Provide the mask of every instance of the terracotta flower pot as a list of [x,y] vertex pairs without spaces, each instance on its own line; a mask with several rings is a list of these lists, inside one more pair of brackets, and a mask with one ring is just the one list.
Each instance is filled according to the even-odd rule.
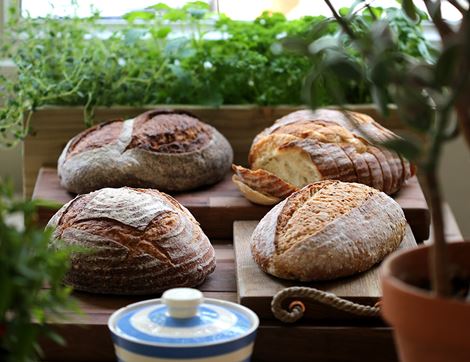
[[[415,249],[402,251],[394,253],[387,258],[383,264],[381,272],[381,279],[383,292],[382,311],[383,316],[394,328],[394,334],[401,362],[435,362],[439,361],[466,362],[470,361],[470,301],[466,303],[461,299],[447,299],[437,298],[430,292],[411,285],[428,280],[428,246],[422,246]],[[449,255],[452,266],[458,267],[461,272],[468,277],[470,273],[470,242],[449,243]]]

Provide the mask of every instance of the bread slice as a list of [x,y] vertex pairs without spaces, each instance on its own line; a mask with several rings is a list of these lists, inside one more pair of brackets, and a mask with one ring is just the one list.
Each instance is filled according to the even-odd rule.
[[269,205],[275,204],[289,195],[298,190],[295,186],[285,181],[265,170],[259,169],[254,171],[236,165],[232,165],[232,168],[235,173],[232,178],[233,182],[236,184],[244,196],[251,201],[258,204]]
[[380,146],[382,142],[399,137],[374,121],[370,116],[355,112],[341,111],[330,109],[320,109],[315,111],[303,110],[292,113],[278,120],[270,127],[261,132],[254,140],[249,155],[249,161],[252,169],[263,169],[300,188],[312,182],[329,179],[333,179],[350,182],[359,182],[373,187],[390,194],[396,193],[411,175],[401,156]]
[[277,277],[302,281],[328,280],[351,275],[369,269],[398,247],[405,235],[406,221],[402,210],[396,202],[384,193],[362,184],[327,180],[308,185],[277,205],[260,221],[251,238],[251,249],[253,257],[262,270]]

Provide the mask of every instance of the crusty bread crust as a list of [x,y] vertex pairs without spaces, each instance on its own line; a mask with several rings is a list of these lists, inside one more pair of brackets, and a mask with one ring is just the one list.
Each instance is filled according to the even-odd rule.
[[[289,183],[299,188],[313,182],[329,179],[362,183],[373,187],[388,194],[395,194],[411,175],[409,163],[399,155],[382,147],[381,143],[398,137],[392,132],[384,128],[370,117],[360,113],[327,109],[320,109],[315,111],[303,110],[292,113],[278,120],[271,126],[255,137],[249,155],[249,163],[253,170],[262,169],[268,171]],[[258,190],[253,185],[249,186],[254,190]]]
[[[62,186],[72,193],[85,193],[105,187],[118,187],[125,186],[158,188],[167,191],[183,191],[214,183],[222,179],[229,170],[233,159],[233,151],[226,138],[214,128],[185,113],[154,111],[123,122],[122,125],[116,122],[95,127],[91,130],[86,130],[69,141],[59,158],[58,165],[58,172]],[[106,135],[111,126],[113,131],[112,135]],[[115,132],[119,128],[119,135]]]
[[64,243],[53,243],[57,248],[61,245],[71,245],[90,249],[87,253],[79,252],[72,255],[71,268],[64,281],[78,290],[109,294],[147,294],[160,292],[172,287],[199,285],[215,268],[215,254],[212,246],[197,222],[187,210],[171,197],[155,190],[145,189],[126,188],[105,188],[91,193],[78,196],[60,209],[47,225],[55,228],[53,239],[62,239]]
[[305,281],[328,280],[350,275],[364,271],[370,268],[399,246],[405,234],[406,222],[402,209],[395,201],[385,194],[363,184],[335,181],[321,181],[307,186],[290,196],[275,207],[260,221],[251,238],[251,249],[254,259],[265,272],[281,278]]

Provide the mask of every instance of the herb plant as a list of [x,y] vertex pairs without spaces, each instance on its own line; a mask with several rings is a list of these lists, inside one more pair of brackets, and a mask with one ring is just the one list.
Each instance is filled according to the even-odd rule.
[[[369,7],[366,1],[357,1],[358,7],[349,10],[337,11],[329,0],[325,0],[332,12],[336,23],[340,24],[341,32],[337,37],[323,36],[317,37],[298,50],[308,53],[313,66],[307,76],[303,92],[313,108],[318,107],[316,83],[318,79],[323,78],[331,95],[339,103],[344,103],[346,98],[345,89],[333,82],[329,75],[334,72],[353,84],[365,85],[383,115],[387,117],[389,103],[395,103],[400,118],[410,132],[406,137],[387,142],[385,146],[401,153],[418,165],[418,171],[431,207],[434,243],[432,248],[430,277],[434,291],[439,296],[451,296],[451,270],[447,258],[447,248],[445,240],[441,192],[437,176],[441,150],[445,142],[453,138],[461,131],[470,147],[470,104],[467,99],[470,89],[470,13],[468,0],[465,6],[457,1],[447,1],[462,14],[462,22],[454,29],[442,19],[440,0],[423,0],[441,39],[441,51],[425,51],[420,40],[411,32],[407,34],[400,33],[398,26],[408,29],[413,24],[417,24],[427,16],[417,9],[412,0],[401,0],[402,6],[408,17],[399,21]],[[407,44],[418,42],[414,50],[404,48],[403,35],[408,38]],[[325,25],[315,24],[310,34],[319,34]],[[415,50],[420,51],[422,57],[413,56]],[[358,14],[362,11],[370,21],[364,22],[365,17]]]
[[[281,14],[264,13],[252,22],[235,21],[226,16],[210,13],[207,3],[195,1],[180,8],[171,8],[163,4],[157,4],[141,11],[135,11],[124,15],[125,24],[112,28],[102,25],[98,13],[86,18],[71,17],[59,18],[49,16],[43,19],[21,18],[16,14],[11,14],[5,43],[2,49],[2,56],[11,58],[18,68],[18,79],[10,81],[3,79],[0,84],[6,99],[5,107],[0,110],[0,143],[12,144],[26,135],[30,128],[29,122],[32,112],[43,105],[84,106],[85,120],[89,125],[93,119],[94,106],[128,105],[133,106],[168,104],[194,104],[217,106],[224,104],[297,105],[302,103],[301,90],[304,76],[312,65],[309,58],[303,55],[282,51],[278,43],[284,37],[306,37],[312,26],[326,21],[322,16],[288,20]],[[428,56],[428,47],[416,26],[410,24],[400,11],[387,8],[386,12],[399,33],[399,46],[407,55],[420,58]],[[332,73],[325,76],[332,82],[316,81],[316,102],[322,105],[333,104],[335,100],[324,87],[333,82],[339,83],[345,89],[346,101],[350,103],[365,103],[370,101],[367,83],[353,84]],[[332,35],[340,29],[334,21],[322,28],[322,33]],[[358,20],[369,24],[368,14],[358,16]],[[351,55],[361,64],[362,59],[353,51]]]
[[[75,304],[70,297],[71,289],[62,285],[62,280],[69,266],[69,256],[71,250],[63,247],[58,250],[53,250],[49,248],[52,230],[43,231],[35,227],[35,211],[39,201],[18,201],[13,198],[11,186],[0,180],[0,361],[22,362],[36,360],[40,349],[37,340],[39,336],[48,337],[59,343],[63,343],[62,338],[46,326],[46,319],[63,317],[63,312],[71,308],[77,311]],[[24,227],[15,226],[10,220],[15,216],[24,216]]]

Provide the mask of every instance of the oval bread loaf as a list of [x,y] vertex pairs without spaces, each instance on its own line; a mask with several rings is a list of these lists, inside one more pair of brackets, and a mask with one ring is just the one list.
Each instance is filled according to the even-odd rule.
[[405,234],[406,222],[402,209],[394,200],[382,192],[361,184],[327,180],[311,184],[294,193],[277,205],[260,221],[251,238],[251,249],[254,259],[263,271],[281,278],[303,281],[326,280],[347,276],[367,270],[399,246]]
[[[406,158],[379,145],[383,142],[398,138],[395,134],[374,121],[371,117],[361,113],[326,109],[320,109],[315,111],[305,110],[294,112],[278,120],[270,127],[261,132],[254,140],[249,153],[249,162],[252,173],[245,169],[242,176],[240,169],[236,170],[235,182],[246,197],[256,203],[258,199],[273,204],[281,199],[275,194],[277,189],[287,183],[295,191],[313,182],[329,179],[360,183],[371,186],[388,194],[396,193],[406,181],[415,172]],[[261,169],[264,173],[253,173]],[[275,182],[274,191],[270,191]]]
[[58,173],[62,187],[73,193],[85,193],[105,187],[119,187],[124,186],[156,188],[167,191],[183,191],[214,183],[222,179],[229,170],[233,159],[233,151],[226,138],[214,128],[202,122],[194,116],[186,112],[157,110],[147,112],[133,119],[123,121],[119,120],[103,123],[82,132],[69,141],[58,160]]
[[[91,193],[78,196],[62,207],[49,222],[48,226],[55,227],[53,238],[64,240],[64,245],[72,245],[90,249],[90,252],[74,253],[71,260],[71,268],[64,281],[78,290],[98,293],[121,294],[146,294],[160,292],[169,288],[182,286],[189,287],[199,285],[215,268],[215,255],[213,247],[190,212],[170,196],[152,189],[125,188],[105,188]],[[57,246],[62,243],[53,243]]]

